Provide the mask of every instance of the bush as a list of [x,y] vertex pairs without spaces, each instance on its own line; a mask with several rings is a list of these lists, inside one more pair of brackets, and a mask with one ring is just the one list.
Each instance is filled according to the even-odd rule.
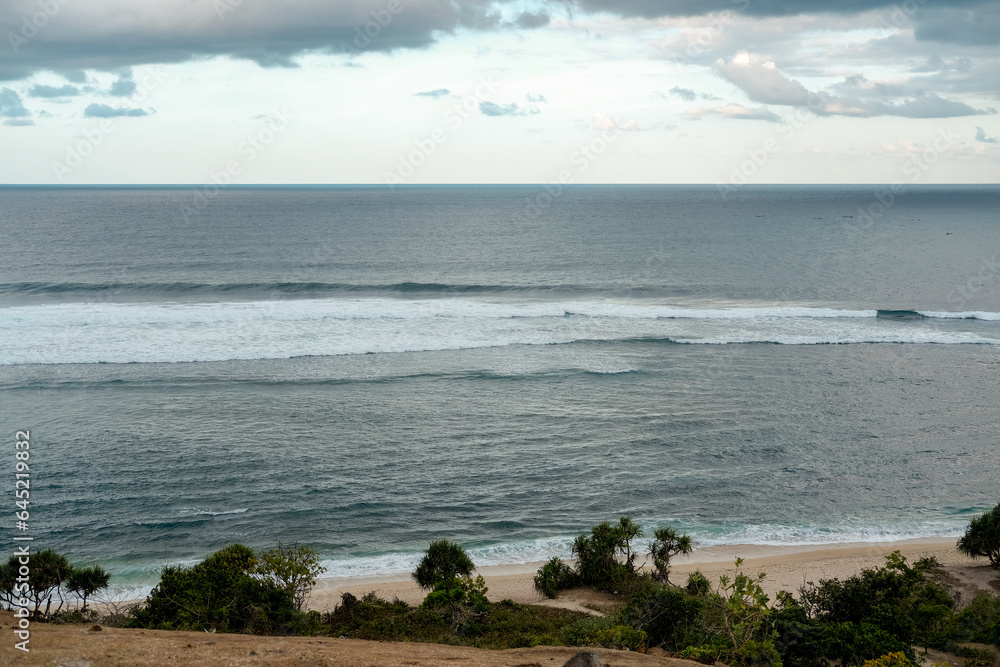
[[154,629],[179,630],[198,630],[258,634],[273,634],[286,629],[297,615],[292,593],[270,580],[262,580],[252,575],[258,563],[253,551],[244,545],[233,544],[217,552],[190,568],[169,566],[163,569],[160,582],[147,597],[145,606],[135,609],[130,626]]
[[623,623],[644,631],[648,638],[648,645],[661,647],[670,651],[679,651],[688,646],[698,646],[708,641],[709,635],[704,623],[705,598],[688,594],[682,589],[671,587],[658,587],[632,595],[619,612],[619,617]]
[[534,577],[534,588],[549,598],[555,598],[558,591],[575,587],[580,582],[573,569],[558,558],[553,558],[542,566]]
[[643,535],[641,528],[627,516],[622,516],[616,525],[606,521],[593,527],[590,536],[582,535],[577,537],[573,544],[572,550],[577,560],[577,572],[581,583],[603,589],[613,588],[636,577],[635,559],[636,555],[632,548],[631,541]]
[[647,637],[645,632],[628,625],[621,624],[614,616],[601,617],[591,616],[577,621],[562,628],[559,638],[566,644],[572,646],[601,646],[607,648],[635,650],[644,645]]
[[280,540],[277,547],[268,551],[258,553],[255,571],[259,576],[271,581],[277,586],[286,590],[291,594],[297,610],[302,611],[318,576],[326,570],[319,564],[319,554],[310,547],[294,544],[286,546]]
[[679,535],[675,529],[668,527],[658,528],[654,533],[654,541],[650,544],[649,551],[652,560],[654,572],[652,577],[664,583],[669,583],[669,572],[671,559],[678,554],[686,554],[692,552],[692,542],[690,537],[686,535]]
[[442,539],[431,542],[422,559],[411,576],[422,589],[432,589],[439,583],[465,576],[470,576],[475,569],[475,566],[463,547],[446,539]]
[[970,642],[992,644],[1000,648],[1000,597],[981,590],[973,598],[967,606],[954,616],[950,630],[951,637],[957,642]]
[[985,557],[989,559],[991,566],[995,568],[1000,568],[1000,503],[994,509],[972,519],[964,535],[958,540],[957,547],[959,551],[973,558]]
[[917,667],[905,654],[898,652],[892,652],[884,655],[876,659],[866,661],[862,667]]

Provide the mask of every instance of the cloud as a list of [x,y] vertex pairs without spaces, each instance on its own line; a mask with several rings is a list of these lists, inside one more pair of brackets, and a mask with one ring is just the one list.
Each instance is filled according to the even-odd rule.
[[479,106],[480,110],[484,115],[493,117],[506,116],[524,116],[536,114],[540,112],[536,107],[520,107],[517,103],[512,103],[505,105],[501,105],[487,101],[482,101]]
[[[929,7],[927,11],[920,14],[915,30],[915,35],[918,40],[973,45],[993,45],[1000,44],[1000,5],[995,2],[983,2],[982,6],[973,8],[950,7]],[[968,3],[948,3],[952,5],[962,5]]]
[[994,144],[1000,144],[1000,138],[994,137],[987,137],[983,128],[978,126],[977,125],[976,130],[975,140],[983,143]]
[[718,60],[712,68],[717,74],[742,90],[750,100],[761,103],[786,106],[807,107],[818,115],[839,115],[859,117],[894,116],[913,118],[946,118],[990,114],[995,110],[978,110],[962,102],[943,98],[935,93],[925,93],[897,102],[888,101],[889,98],[902,96],[903,88],[871,82],[862,75],[854,75],[832,87],[834,91],[847,94],[835,95],[825,91],[811,92],[802,84],[783,75],[773,62],[741,50],[731,61]]
[[450,94],[450,90],[445,88],[437,89],[415,93],[415,96],[418,96],[434,98],[439,98]]
[[723,106],[707,107],[688,111],[683,114],[687,119],[700,120],[707,116],[720,116],[726,118],[742,120],[758,120],[777,123],[783,122],[782,117],[764,108],[749,108],[739,104],[728,104]]
[[30,119],[25,119],[20,118],[16,119],[8,119],[3,122],[3,126],[34,126],[35,122]]
[[528,94],[526,97],[527,100],[532,103],[546,103],[547,101],[544,95],[538,94]]
[[66,85],[59,87],[43,85],[35,85],[28,91],[28,96],[39,98],[52,98],[76,96],[80,94],[79,88],[71,85]]
[[9,88],[0,89],[0,117],[7,118],[25,118],[30,117],[31,113],[24,107],[20,97],[15,91]]
[[[144,64],[182,62],[198,58],[222,56],[251,60],[268,67],[296,65],[296,56],[312,52],[351,54],[425,48],[443,37],[463,29],[478,31],[539,28],[549,23],[548,11],[516,13],[514,0],[353,0],[347,3],[324,0],[285,0],[281,2],[236,2],[232,0],[145,0],[133,3],[108,0],[84,2],[63,2],[42,28],[32,30],[30,40],[19,45],[18,57],[4,57],[0,63],[0,80],[20,79],[43,69],[65,74],[85,70],[113,71]],[[25,18],[38,13],[38,0],[5,0],[0,6],[0,24],[16,31]]]
[[102,104],[92,103],[84,110],[84,117],[95,118],[136,117],[141,117],[149,115],[147,111],[138,108],[134,109],[117,108]]
[[551,20],[549,14],[545,12],[534,13],[526,12],[520,15],[516,21],[518,27],[526,29],[532,29],[547,26]]
[[128,72],[121,75],[112,85],[109,91],[109,95],[119,97],[130,97],[136,93],[137,85],[133,78],[134,77],[130,69]]
[[768,104],[803,106],[807,104],[810,94],[803,85],[784,76],[778,71],[774,62],[764,60],[745,51],[741,51],[729,63],[721,59],[717,60],[713,69],[720,76],[743,90],[752,101]]
[[678,97],[685,101],[693,101],[697,98],[697,94],[693,90],[681,88],[678,86],[674,86],[669,92],[670,94]]

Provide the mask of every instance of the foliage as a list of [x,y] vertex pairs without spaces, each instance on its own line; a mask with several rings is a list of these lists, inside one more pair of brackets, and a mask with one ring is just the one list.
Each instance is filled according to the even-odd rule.
[[995,568],[1000,568],[1000,503],[991,510],[972,519],[963,536],[958,540],[957,547],[959,551],[973,558],[985,557],[989,559],[991,566]]
[[567,610],[516,604],[512,602],[486,603],[485,612],[453,629],[451,619],[437,609],[428,608],[424,605],[414,608],[398,600],[390,602],[379,598],[372,593],[360,598],[345,593],[334,611],[323,616],[324,631],[331,636],[383,641],[411,641],[444,643],[492,649],[520,648],[541,645],[560,645],[560,629],[582,618],[584,614]]
[[1000,647],[1000,596],[994,595],[984,591],[980,591],[972,599],[967,606],[955,615],[949,629],[950,637],[957,642],[972,642],[990,644]]
[[569,646],[598,646],[617,649],[636,650],[645,645],[648,636],[645,632],[630,625],[620,623],[615,616],[600,617],[590,616],[564,627],[560,633],[560,639]]
[[690,574],[685,588],[690,594],[700,596],[707,596],[711,590],[711,581],[699,570]]
[[917,667],[903,652],[892,652],[884,655],[876,659],[866,661],[862,667]]
[[582,535],[577,537],[573,544],[572,550],[577,560],[577,572],[581,583],[601,589],[610,589],[622,583],[636,578],[635,558],[637,554],[633,551],[631,541],[643,535],[641,528],[629,516],[622,516],[617,524],[606,521],[593,527],[590,535]]
[[320,565],[318,552],[309,547],[297,544],[286,545],[279,541],[277,547],[257,554],[256,574],[284,589],[291,594],[297,610],[302,611],[318,576],[326,570]]
[[[29,555],[27,567],[30,573],[25,581],[18,581],[20,568],[24,566],[20,561],[21,555],[12,555],[0,569],[0,599],[12,609],[22,599],[26,599],[31,610],[30,615],[31,620],[46,621],[61,610],[65,602],[63,594],[62,585],[72,572],[72,568],[66,558],[51,549],[46,549]],[[54,600],[58,600],[58,607],[53,611],[51,607]]]
[[963,658],[963,667],[997,667],[999,662],[994,651],[988,649],[963,646],[958,648],[956,652],[958,656]]
[[87,609],[87,599],[100,590],[106,589],[110,581],[110,575],[98,565],[85,568],[72,568],[66,582],[67,589],[77,595],[83,602],[81,612],[85,613]]
[[540,568],[534,578],[534,588],[549,598],[555,598],[558,591],[575,587],[579,582],[577,575],[571,567],[557,558],[553,558]]
[[621,622],[643,631],[648,637],[648,645],[661,647],[671,651],[679,651],[689,646],[697,646],[706,643],[710,637],[703,620],[706,602],[704,597],[687,593],[683,588],[660,586],[631,595],[628,601],[618,613]]
[[652,559],[654,579],[664,583],[669,583],[670,560],[678,554],[689,554],[693,548],[690,536],[679,534],[673,527],[661,527],[654,532],[654,541],[650,544],[649,553]]
[[422,589],[432,589],[438,584],[445,581],[471,575],[475,566],[463,547],[446,539],[440,539],[430,543],[428,549],[411,576]]
[[724,661],[732,665],[745,665],[764,664],[781,666],[781,661],[774,644],[775,632],[769,600],[761,585],[766,576],[763,572],[751,577],[740,570],[744,559],[738,558],[735,563],[736,572],[731,580],[728,575],[721,575],[717,593],[708,599],[721,620],[722,632],[729,642],[726,653],[721,656]]
[[258,564],[254,552],[243,544],[233,544],[215,553],[192,567],[167,566],[162,572],[160,581],[147,598],[145,606],[136,609],[129,626],[173,630],[197,630],[260,634],[271,634],[288,630],[296,615],[296,608],[291,592],[270,580],[262,580],[253,575]]

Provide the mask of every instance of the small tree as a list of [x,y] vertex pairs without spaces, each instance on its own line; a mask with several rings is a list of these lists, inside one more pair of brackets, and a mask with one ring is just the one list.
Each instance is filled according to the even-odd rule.
[[[0,570],[0,598],[12,608],[22,598],[27,599],[30,607],[32,620],[48,620],[52,614],[60,611],[64,603],[62,585],[73,570],[65,557],[50,549],[46,549],[30,555],[28,565],[21,564],[19,556],[13,555]],[[22,565],[30,569],[27,582],[17,582]],[[28,591],[15,590],[15,586],[27,583]],[[54,612],[51,608],[54,599],[58,599],[58,607]]]
[[691,538],[686,535],[679,535],[675,529],[670,527],[658,528],[654,533],[654,541],[650,544],[649,552],[653,562],[654,573],[653,577],[659,581],[669,584],[669,578],[670,562],[673,557],[679,554],[690,554],[693,548]]
[[988,557],[992,568],[1000,568],[1000,503],[994,509],[972,519],[964,535],[958,540],[957,547],[959,551],[973,558]]
[[434,589],[436,584],[449,581],[463,577],[469,577],[475,569],[475,565],[462,546],[444,539],[431,542],[423,557],[411,576],[422,589]]
[[326,570],[319,564],[319,553],[312,548],[294,543],[286,546],[280,540],[276,548],[257,554],[256,573],[263,578],[272,582],[291,593],[298,611],[302,611],[318,576]]
[[555,598],[557,591],[568,589],[577,585],[579,580],[573,569],[568,565],[562,562],[558,557],[554,557],[539,569],[533,579],[535,589],[549,598]]
[[66,581],[66,588],[82,599],[83,605],[81,611],[86,613],[87,607],[87,599],[98,591],[108,587],[111,575],[98,565],[86,568],[73,568]]
[[599,587],[607,587],[634,578],[636,574],[635,562],[636,554],[632,549],[631,541],[643,535],[641,528],[629,516],[622,516],[617,524],[606,521],[593,527],[589,536],[585,535],[578,536],[573,544],[572,550],[577,559],[577,571],[582,583]]

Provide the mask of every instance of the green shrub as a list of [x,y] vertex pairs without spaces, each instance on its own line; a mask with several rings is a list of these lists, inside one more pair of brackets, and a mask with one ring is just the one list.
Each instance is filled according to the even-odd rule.
[[905,654],[898,652],[894,652],[883,655],[876,659],[866,661],[862,667],[917,667]]
[[590,535],[582,535],[577,537],[573,544],[572,550],[577,560],[577,572],[581,583],[605,590],[614,588],[636,577],[635,559],[637,554],[633,551],[631,541],[643,535],[641,528],[629,516],[622,516],[616,525],[606,521],[593,527]]
[[549,598],[555,598],[558,591],[575,587],[579,584],[579,580],[573,569],[558,558],[553,558],[540,568],[534,577],[534,588]]
[[439,583],[465,576],[470,576],[475,569],[475,566],[463,547],[446,539],[440,539],[430,543],[428,548],[412,575],[413,580],[423,589],[432,589]]
[[950,630],[950,637],[956,642],[970,642],[992,644],[1000,648],[1000,597],[981,590],[973,598],[968,605],[955,615]]
[[451,617],[437,609],[423,606],[415,608],[399,601],[389,602],[370,594],[360,599],[345,593],[339,606],[332,612],[323,616],[325,632],[331,636],[383,641],[412,641],[446,643],[492,649],[503,649],[560,644],[560,629],[585,616],[577,612],[518,604],[508,601],[497,603],[485,603],[484,611],[454,626]]
[[319,554],[312,548],[294,543],[287,546],[279,541],[276,548],[258,553],[255,573],[289,592],[292,596],[297,610],[302,611],[318,576],[326,570],[319,564]]
[[700,596],[705,596],[709,594],[711,590],[711,581],[699,570],[690,574],[685,588],[690,594]]
[[704,622],[705,601],[703,597],[688,594],[683,589],[660,586],[632,595],[619,612],[620,622],[646,632],[649,646],[659,646],[670,651],[679,651],[688,646],[705,644],[710,636]]
[[670,562],[673,557],[680,554],[689,554],[692,550],[692,542],[690,536],[678,534],[674,528],[668,527],[657,528],[654,534],[654,541],[650,544],[649,551],[653,565],[653,577],[663,583],[669,583]]
[[169,566],[163,569],[159,583],[148,596],[145,605],[135,610],[130,625],[143,628],[177,630],[197,630],[259,634],[273,634],[286,629],[297,614],[292,593],[269,580],[262,580],[253,576],[257,563],[254,552],[242,544],[233,544],[217,552],[190,568]]
[[606,648],[612,648],[634,650],[645,644],[647,636],[645,632],[629,625],[622,624],[615,616],[607,616],[603,617],[591,616],[577,621],[562,628],[560,638],[565,644],[573,646],[602,646]]
[[972,519],[964,534],[957,543],[958,550],[974,559],[982,557],[988,558],[992,567],[1000,569],[1000,503],[991,510]]

